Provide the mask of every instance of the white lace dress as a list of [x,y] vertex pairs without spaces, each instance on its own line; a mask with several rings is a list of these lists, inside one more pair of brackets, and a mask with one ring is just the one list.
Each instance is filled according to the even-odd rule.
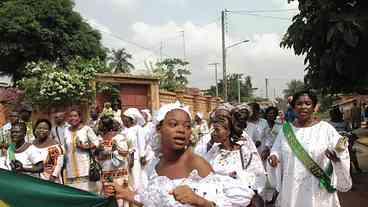
[[[216,143],[207,154],[204,155],[204,158],[209,162],[216,173],[228,176],[230,175],[230,173],[236,172],[235,179],[241,182],[243,186],[247,186],[254,190],[257,190],[259,193],[262,192],[265,186],[266,178],[266,174],[261,159],[253,142],[250,138],[238,142],[241,146],[242,154],[241,156],[240,150],[235,150],[231,151],[220,148],[220,144]],[[241,160],[241,159],[243,159],[243,165]]]
[[159,176],[156,171],[155,167],[159,161],[158,159],[154,159],[148,167],[149,179],[148,184],[144,190],[140,191],[136,197],[136,199],[143,203],[145,207],[187,207],[191,205],[184,205],[176,201],[170,193],[172,190],[179,186],[186,185],[190,187],[194,192],[208,200],[216,203],[216,206],[225,207],[237,207],[249,205],[250,201],[254,194],[255,193],[246,186],[244,186],[235,180],[229,177],[211,173],[211,174],[203,178],[199,176],[197,171],[193,170],[188,178],[178,179],[171,179],[165,176]]
[[[277,201],[277,206],[288,207],[340,207],[337,192],[333,193],[328,192],[319,186],[319,180],[311,174],[301,161],[296,157],[289,146],[282,129],[278,135],[271,151],[271,155],[276,155],[280,161],[278,168],[272,168],[268,165],[270,179],[275,187],[280,192]],[[297,128],[292,125],[292,127],[298,140],[306,151],[312,158],[322,169],[326,169],[330,162],[324,153],[326,149],[334,149],[341,136],[337,132],[331,125],[326,122],[323,121],[310,127],[302,128]],[[336,163],[332,162],[333,168],[333,173],[331,178],[332,184],[338,191],[344,192],[349,190],[352,184],[349,171],[350,163],[348,149],[336,155],[342,160]]]

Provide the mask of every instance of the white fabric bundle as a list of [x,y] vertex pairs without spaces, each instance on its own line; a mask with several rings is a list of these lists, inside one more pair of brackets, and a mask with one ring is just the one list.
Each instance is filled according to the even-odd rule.
[[162,121],[165,119],[166,114],[170,112],[170,111],[177,110],[177,109],[181,110],[185,112],[189,115],[190,119],[192,119],[190,111],[188,106],[184,106],[183,104],[178,101],[177,102],[169,104],[167,104],[161,107],[157,113],[154,119],[154,123],[156,126]]
[[133,119],[138,125],[143,126],[145,124],[145,120],[143,116],[140,111],[136,108],[128,108],[128,109],[124,111],[123,115],[124,115]]

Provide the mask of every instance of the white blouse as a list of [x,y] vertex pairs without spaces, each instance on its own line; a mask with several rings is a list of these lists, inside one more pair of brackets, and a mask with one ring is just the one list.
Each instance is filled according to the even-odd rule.
[[[240,153],[240,149],[231,151],[220,148],[220,144],[216,143],[207,154],[203,157],[209,162],[216,173],[228,176],[235,171],[235,179],[241,181],[242,184],[249,187],[254,190],[257,190],[259,193],[263,191],[266,181],[266,174],[260,157],[254,144],[252,140],[248,137],[243,140],[238,142],[241,147],[242,153]],[[243,159],[243,165],[241,160],[241,159]],[[243,136],[247,136],[244,133]]]
[[165,176],[159,176],[156,171],[155,168],[159,160],[155,159],[150,164],[148,168],[149,181],[144,190],[138,192],[137,200],[143,203],[145,207],[177,207],[192,206],[190,205],[184,205],[176,201],[174,197],[169,193],[179,186],[186,185],[190,187],[196,194],[201,196],[210,201],[216,203],[216,206],[225,207],[237,207],[249,205],[250,201],[254,194],[252,190],[236,181],[236,180],[229,177],[211,173],[211,174],[203,178],[199,176],[198,171],[193,170],[188,178],[176,179],[171,179]]
[[[61,173],[64,162],[64,158],[63,151],[60,145],[56,144],[57,145],[52,145],[47,147],[41,148],[35,146],[35,147],[42,157],[44,165],[44,170],[45,171],[40,174],[40,178],[45,180],[49,180],[51,175],[59,178],[59,180],[55,182],[63,183],[61,178],[62,174]],[[54,156],[50,154],[50,151],[54,151],[52,152],[56,154]]]
[[[43,161],[42,155],[41,154],[34,145],[31,144],[25,151],[19,153],[15,153],[15,159],[21,162],[23,167],[26,168],[31,168],[36,164]],[[10,162],[9,155],[8,153],[7,160],[7,165],[9,170],[11,170],[10,166]],[[24,173],[35,177],[39,177],[39,173]]]
[[[340,207],[337,192],[331,193],[320,187],[318,179],[310,173],[308,169],[304,165],[296,156],[289,146],[282,129],[278,135],[271,151],[271,155],[276,155],[280,161],[277,168],[267,167],[270,174],[270,181],[276,188],[280,192],[278,197],[277,206],[288,207]],[[341,137],[333,127],[326,122],[322,121],[310,127],[298,128],[291,125],[298,140],[305,150],[320,167],[325,170],[331,162],[334,170],[331,179],[331,184],[339,191],[345,192],[351,188],[352,183],[349,171],[350,163],[349,153],[347,148],[343,151],[337,154],[341,161],[339,162],[332,162],[325,156],[325,149],[334,149],[338,141]]]
[[89,172],[90,160],[89,151],[77,148],[77,143],[82,142],[83,144],[87,144],[89,142],[97,146],[99,145],[99,140],[91,127],[85,125],[80,129],[76,131],[76,137],[73,136],[73,132],[68,129],[65,132],[65,146],[66,153],[65,151],[66,161],[66,178],[72,178],[88,176]]

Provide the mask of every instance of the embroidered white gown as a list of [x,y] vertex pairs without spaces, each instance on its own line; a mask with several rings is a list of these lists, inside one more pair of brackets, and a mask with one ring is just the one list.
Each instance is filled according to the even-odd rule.
[[143,203],[145,207],[188,207],[192,205],[183,205],[176,201],[170,192],[177,187],[183,185],[188,185],[197,194],[208,200],[216,203],[216,206],[225,207],[237,207],[249,205],[250,201],[254,194],[252,190],[238,182],[234,179],[229,177],[211,173],[211,174],[203,178],[199,176],[197,171],[194,169],[188,178],[178,179],[173,180],[165,176],[159,176],[156,171],[155,168],[160,159],[154,159],[148,167],[148,172],[149,180],[148,184],[144,189],[139,191],[136,199]]
[[245,186],[249,186],[251,189],[256,190],[260,193],[264,190],[266,179],[266,174],[260,157],[254,144],[252,140],[249,137],[244,140],[238,142],[241,146],[242,153],[242,157],[245,169],[243,169],[241,158],[240,150],[229,151],[219,148],[220,144],[216,143],[211,149],[211,150],[204,155],[204,158],[209,162],[216,173],[228,176],[231,172],[236,172],[236,180],[239,180]]
[[[337,192],[333,193],[329,193],[324,189],[319,186],[319,180],[313,176],[303,164],[295,155],[289,146],[282,129],[278,135],[271,151],[271,155],[276,155],[280,161],[279,165],[275,169],[268,165],[268,170],[271,183],[275,186],[279,193],[277,202],[277,206],[288,207],[340,207]],[[337,132],[331,125],[326,122],[322,121],[317,124],[310,127],[302,128],[297,128],[292,125],[294,131],[298,140],[312,158],[321,168],[325,170],[330,162],[324,153],[326,149],[334,149],[341,136]],[[332,162],[333,168],[333,173],[331,178],[332,184],[337,190],[343,192],[348,191],[351,187],[352,183],[349,171],[350,163],[348,148],[347,150],[337,154],[341,161],[336,163]]]

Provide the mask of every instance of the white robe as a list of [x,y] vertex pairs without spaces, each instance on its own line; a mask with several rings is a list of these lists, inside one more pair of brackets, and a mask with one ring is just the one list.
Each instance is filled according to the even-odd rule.
[[[288,207],[340,207],[337,192],[333,193],[328,192],[319,186],[319,180],[313,176],[300,160],[296,156],[292,151],[287,142],[282,129],[278,135],[271,151],[271,155],[276,155],[280,161],[277,168],[271,168],[268,164],[268,169],[271,182],[279,192],[277,206]],[[297,128],[292,126],[298,140],[306,151],[317,164],[325,170],[331,161],[325,156],[325,149],[334,149],[341,136],[337,132],[331,125],[326,122],[322,121],[314,126],[303,128]],[[351,187],[352,183],[349,171],[350,163],[348,149],[338,154],[341,161],[336,163],[332,162],[333,168],[333,173],[331,178],[332,184],[337,190],[343,192],[348,191]]]
[[198,195],[208,200],[216,203],[216,206],[223,207],[236,207],[247,206],[254,194],[254,193],[251,189],[234,179],[227,176],[224,176],[212,173],[205,177],[200,177],[197,170],[193,170],[189,176],[190,177],[179,179],[170,179],[165,176],[159,176],[156,171],[155,168],[159,161],[159,159],[154,159],[148,167],[148,171],[149,181],[143,190],[142,188],[135,197],[136,200],[144,204],[145,207],[189,207],[193,205],[184,205],[175,200],[174,196],[170,192],[178,186],[187,185]]
[[230,173],[236,172],[236,180],[242,183],[243,186],[249,186],[251,189],[256,190],[260,193],[264,190],[266,179],[266,174],[261,159],[253,142],[248,136],[244,134],[246,140],[238,141],[241,146],[243,163],[244,163],[244,170],[241,159],[241,155],[240,150],[229,151],[219,148],[220,143],[215,143],[211,150],[206,153],[203,157],[210,163],[214,171],[219,174],[229,176]]
[[123,132],[122,132],[124,136],[126,136],[131,149],[134,150],[134,162],[132,170],[133,184],[134,182],[133,186],[134,190],[137,190],[141,188],[146,181],[147,183],[147,177],[143,171],[142,173],[142,167],[140,162],[140,158],[145,155],[144,148],[145,150],[146,143],[145,139],[145,135],[142,130],[142,126],[136,125],[129,128],[125,128]]

